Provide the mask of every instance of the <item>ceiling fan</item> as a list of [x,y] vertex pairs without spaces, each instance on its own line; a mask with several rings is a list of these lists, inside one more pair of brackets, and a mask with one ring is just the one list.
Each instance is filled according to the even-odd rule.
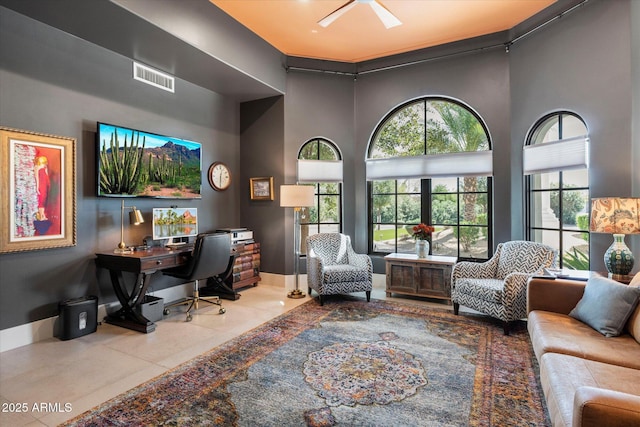
[[370,6],[387,29],[397,26],[402,25],[402,22],[396,17],[384,6],[377,0],[349,0],[349,1],[319,21],[318,22],[319,25],[326,28],[333,22],[358,4],[368,4]]

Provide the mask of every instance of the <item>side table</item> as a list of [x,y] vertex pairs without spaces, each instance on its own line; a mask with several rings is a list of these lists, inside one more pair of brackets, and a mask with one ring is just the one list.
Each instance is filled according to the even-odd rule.
[[392,253],[384,257],[386,269],[386,295],[390,297],[392,293],[407,295],[441,299],[451,303],[451,275],[453,265],[457,262],[457,257],[437,256],[428,256],[424,258],[418,258],[416,254]]

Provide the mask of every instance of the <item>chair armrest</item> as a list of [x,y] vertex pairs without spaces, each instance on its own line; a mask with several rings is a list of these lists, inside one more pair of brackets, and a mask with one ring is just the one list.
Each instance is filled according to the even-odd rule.
[[368,255],[364,254],[351,253],[349,257],[349,264],[356,266],[362,269],[367,269],[372,271],[372,263],[370,258]]
[[307,269],[307,280],[310,285],[314,283],[317,287],[320,284],[322,275],[323,264],[321,259],[315,256],[307,255],[307,263],[306,261]]
[[573,413],[573,426],[590,427],[611,426],[611,427],[634,426],[640,425],[640,396],[630,394],[616,391],[587,386],[577,388],[574,398]]
[[568,314],[577,304],[583,295],[586,282],[573,280],[559,279],[544,279],[532,277],[528,282],[527,289],[527,313],[536,310],[541,310],[564,314]]
[[528,273],[514,272],[507,275],[504,280],[503,305],[506,311],[505,316],[510,320],[525,318],[527,314],[526,294],[527,290],[527,281],[532,275]]

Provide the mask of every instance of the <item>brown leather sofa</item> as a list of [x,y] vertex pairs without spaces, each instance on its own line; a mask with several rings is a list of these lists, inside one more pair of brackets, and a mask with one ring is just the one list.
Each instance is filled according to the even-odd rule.
[[[595,427],[612,426],[640,426],[640,303],[629,318],[622,334],[616,337],[606,337],[589,326],[568,315],[582,297],[586,282],[560,279],[553,280],[533,278],[528,282],[528,329],[534,350],[540,366],[540,379],[553,426],[591,426]],[[640,272],[634,278],[630,286],[640,286]]]

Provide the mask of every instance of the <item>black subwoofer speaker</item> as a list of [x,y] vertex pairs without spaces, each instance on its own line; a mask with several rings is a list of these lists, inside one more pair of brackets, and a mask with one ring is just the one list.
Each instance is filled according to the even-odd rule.
[[98,298],[94,295],[74,299],[66,300],[59,303],[59,314],[60,334],[59,338],[62,340],[68,340],[92,333],[97,330],[97,316]]

